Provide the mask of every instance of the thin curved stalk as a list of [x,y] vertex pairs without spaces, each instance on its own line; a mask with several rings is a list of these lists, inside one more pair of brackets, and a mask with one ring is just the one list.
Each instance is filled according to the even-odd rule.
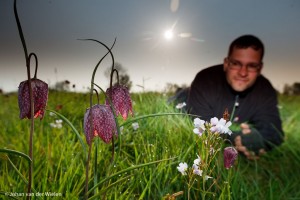
[[88,176],[89,172],[88,174],[89,170],[89,163],[91,152],[92,146],[92,142],[89,146],[88,156],[86,164],[86,178],[85,182],[86,180],[85,187],[85,199],[88,199],[88,180],[89,180]]
[[[24,176],[22,174],[13,163],[7,155],[8,160],[12,166],[24,182],[24,183],[28,184],[28,182]],[[35,193],[37,193],[37,191],[33,188],[30,189]],[[37,196],[38,199],[41,199],[41,197]]]
[[27,155],[25,153],[14,150],[8,149],[0,149],[0,152],[8,154],[12,154],[23,157],[24,158],[27,160],[29,165],[31,165],[32,161],[30,157]]
[[199,117],[201,116],[185,113],[155,113],[157,114],[153,114],[145,115],[133,118],[129,120],[128,120],[119,126],[127,126],[125,125],[130,124],[139,120],[152,117],[166,116],[175,115],[179,115],[190,116],[195,117]]
[[[99,85],[95,84],[94,85],[102,91],[105,96],[105,99],[107,99],[109,103],[112,110],[114,116],[117,129],[118,138],[119,144],[120,146],[121,142],[121,134],[120,127],[119,123],[117,119],[117,115],[112,102],[110,98],[106,95],[106,93]],[[113,163],[114,159],[114,141],[113,139],[112,141],[112,154],[111,163]],[[119,151],[120,153],[121,148],[119,145]],[[113,136],[113,138],[114,139],[115,136]]]
[[34,56],[35,60],[35,64],[36,64],[35,68],[34,79],[38,78],[37,77],[38,63],[38,59],[35,53],[30,53],[28,59],[30,64],[31,57]]
[[[28,55],[26,44],[22,29],[20,21],[18,16],[16,4],[16,0],[14,2],[14,12],[17,25],[19,34],[23,47],[25,56],[27,71],[28,82],[30,101],[31,121],[30,131],[29,146],[29,156],[33,162],[33,144],[34,124],[34,107],[33,94],[31,84],[30,65],[30,57]],[[29,173],[28,190],[27,192],[30,193],[31,191],[31,187],[33,180],[32,176],[33,172],[33,165],[34,164],[30,165]],[[27,199],[30,199],[30,196],[28,196]],[[37,65],[37,60],[36,63]]]
[[[91,117],[90,124],[90,132],[93,132],[93,111],[92,113],[93,100],[92,95],[93,97],[94,84],[94,80],[96,72],[100,64],[103,60],[108,54],[111,54],[112,59],[114,65],[114,58],[112,53],[111,50],[113,47],[116,41],[116,38],[111,48],[109,48],[103,43],[97,40],[91,39],[78,39],[81,40],[94,41],[99,43],[103,45],[108,51],[100,60],[94,68],[91,80],[90,97],[90,119]],[[88,170],[86,172],[85,192],[85,199],[87,199],[88,181]],[[97,166],[95,166],[94,173],[94,182],[97,182]],[[90,157],[91,156],[88,156],[87,164],[86,165],[88,169]],[[96,154],[97,156],[97,145],[95,145],[95,148]],[[96,155],[95,158],[95,162],[97,165],[97,157]],[[95,193],[97,190],[96,188]]]
[[[0,152],[8,154],[13,154],[17,156],[20,156],[24,158],[28,161],[28,162],[30,166],[32,161],[31,158],[29,156],[21,152],[15,150],[7,149],[0,149]],[[26,179],[13,163],[10,159],[8,155],[6,155],[9,162],[11,164],[13,168],[21,178],[25,184],[28,184],[28,181]],[[0,191],[0,194],[5,195],[8,193],[6,192],[4,192]],[[33,192],[37,193],[37,191],[33,188],[31,188]],[[36,197],[39,199],[41,199],[41,197]],[[16,199],[18,198],[10,197]]]

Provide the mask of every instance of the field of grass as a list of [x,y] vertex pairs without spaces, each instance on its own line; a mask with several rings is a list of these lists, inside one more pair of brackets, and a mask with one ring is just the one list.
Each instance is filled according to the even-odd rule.
[[[177,167],[180,162],[186,162],[191,165],[196,157],[198,147],[193,129],[193,123],[187,115],[167,115],[145,118],[138,120],[139,128],[135,131],[130,121],[140,116],[161,113],[181,113],[174,106],[166,103],[167,96],[159,93],[132,94],[135,116],[128,119],[127,123],[119,118],[119,122],[123,127],[122,133],[115,145],[115,160],[111,164],[111,144],[106,144],[99,139],[94,142],[89,174],[90,178],[89,186],[90,190],[96,185],[95,189],[89,192],[90,199],[162,199],[177,192],[184,191],[175,198],[177,199],[187,199],[188,189],[185,178],[178,172]],[[190,193],[192,199],[201,199],[204,191],[206,199],[272,199],[285,200],[300,199],[300,130],[300,109],[299,104],[300,96],[281,96],[279,98],[281,115],[285,134],[285,143],[278,148],[268,153],[256,161],[249,161],[239,155],[236,165],[228,171],[223,167],[222,152],[217,156],[211,174],[213,178],[206,181],[205,185],[195,184]],[[89,94],[60,92],[50,91],[47,109],[56,111],[66,117],[80,133],[80,138],[76,134],[66,121],[62,121],[62,128],[55,128],[50,125],[59,117],[47,111],[43,120],[35,120],[34,147],[33,199],[84,199],[85,169],[87,146],[83,132],[83,118],[85,111],[89,106]],[[29,120],[20,120],[16,93],[9,95],[0,95],[0,149],[10,149],[28,154],[29,149],[28,145],[30,124]],[[28,161],[21,156],[5,152],[0,152],[0,199],[24,199],[22,195],[26,195],[28,174]],[[81,138],[85,146],[81,145]],[[97,163],[93,162],[97,156]],[[93,150],[97,147],[97,151]]]

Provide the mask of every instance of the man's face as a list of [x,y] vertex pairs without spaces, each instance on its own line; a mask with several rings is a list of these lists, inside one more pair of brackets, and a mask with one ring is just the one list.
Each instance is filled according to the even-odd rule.
[[263,66],[261,60],[261,50],[257,51],[250,47],[248,48],[234,48],[231,55],[228,57],[224,59],[224,70],[226,74],[226,78],[228,83],[235,91],[240,92],[244,91],[253,85],[260,74]]

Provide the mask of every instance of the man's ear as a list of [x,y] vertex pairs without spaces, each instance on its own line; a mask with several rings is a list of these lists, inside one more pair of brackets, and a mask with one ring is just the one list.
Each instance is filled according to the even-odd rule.
[[261,62],[261,66],[258,72],[260,74],[261,74],[263,67],[263,62]]

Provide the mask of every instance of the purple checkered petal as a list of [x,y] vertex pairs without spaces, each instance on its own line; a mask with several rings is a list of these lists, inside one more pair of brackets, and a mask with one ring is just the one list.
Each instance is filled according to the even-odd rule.
[[[48,96],[48,84],[38,79],[31,79],[31,83],[33,96],[34,106],[34,118],[40,117],[41,120],[44,116],[44,111],[47,104]],[[29,93],[28,80],[27,80],[20,83],[18,93],[18,101],[20,112],[20,118],[22,119],[26,118],[30,119],[31,118],[30,105],[30,97]]]
[[[92,108],[87,109],[85,114],[84,117],[84,130],[86,138],[87,143],[90,145],[92,141],[95,136],[99,136],[105,143],[109,143],[112,139],[113,138],[113,134],[117,135],[117,132],[115,120],[112,112],[109,106],[105,105],[101,105],[97,104],[97,105],[92,106]],[[91,124],[90,119],[91,121],[91,113],[92,115],[93,123],[92,133],[90,127]]]
[[[121,114],[121,115],[125,121],[126,120],[129,112],[133,115],[132,105],[132,101],[127,87],[122,85],[116,85],[111,88],[112,89],[109,88],[107,89],[106,94],[111,100],[117,115]],[[109,105],[109,101],[107,99],[106,101],[106,105]]]

